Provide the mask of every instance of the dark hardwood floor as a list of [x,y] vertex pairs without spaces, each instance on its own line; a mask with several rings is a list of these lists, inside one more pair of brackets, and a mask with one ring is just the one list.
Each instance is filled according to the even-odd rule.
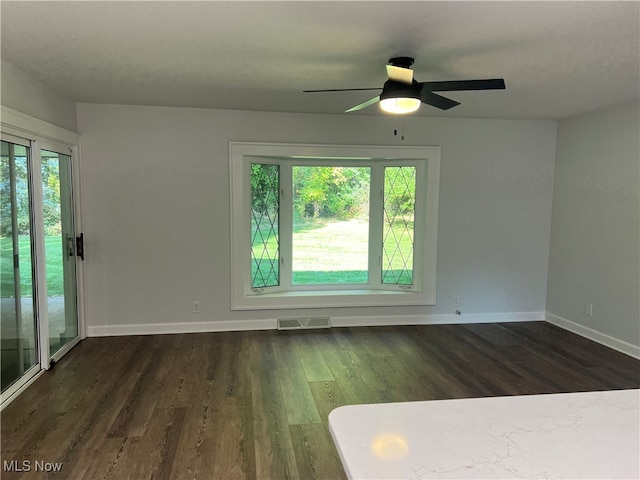
[[[345,476],[328,429],[327,418],[331,409],[348,404],[640,388],[640,361],[543,322],[402,327],[336,328],[329,330],[241,332],[95,338],[84,340],[2,412],[2,478],[111,479],[339,479]],[[60,472],[35,472],[47,466],[37,462],[62,463]],[[5,471],[16,465],[30,472]]]

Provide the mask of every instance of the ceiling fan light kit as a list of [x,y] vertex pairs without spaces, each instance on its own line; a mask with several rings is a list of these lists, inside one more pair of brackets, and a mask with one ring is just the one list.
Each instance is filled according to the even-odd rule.
[[387,113],[396,114],[406,114],[414,112],[418,110],[422,102],[421,95],[421,89],[415,80],[410,84],[401,83],[393,80],[388,80],[385,84],[379,98],[380,104],[380,108]]
[[[439,95],[433,92],[506,89],[504,79],[468,80],[440,81],[428,82],[417,82],[413,77],[413,71],[409,68],[414,64],[414,59],[409,57],[394,57],[389,60],[386,67],[388,78],[383,87],[380,95],[348,109],[345,113],[361,110],[376,103],[380,103],[380,107],[384,112],[394,114],[407,114],[417,111],[423,103],[443,110],[447,110],[461,104],[456,101]],[[378,88],[354,88],[352,89],[307,90],[303,93],[309,93],[366,90],[378,90]]]
[[415,112],[420,108],[421,100],[416,98],[402,97],[395,98],[380,99],[380,108],[384,111],[393,114],[406,114]]

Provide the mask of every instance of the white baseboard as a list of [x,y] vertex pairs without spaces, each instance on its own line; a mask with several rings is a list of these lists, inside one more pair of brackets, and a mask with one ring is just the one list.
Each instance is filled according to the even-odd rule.
[[543,321],[545,318],[544,312],[509,312],[507,313],[474,313],[457,315],[451,314],[418,315],[396,316],[363,316],[331,317],[331,325],[338,327],[375,326],[413,325],[463,324],[486,323],[517,322],[530,321]]
[[[331,326],[338,327],[409,325],[454,324],[535,321],[543,321],[545,317],[544,312],[511,312],[513,313],[453,314],[425,315],[391,316],[345,316],[331,317]],[[238,320],[151,324],[111,325],[88,326],[88,337],[164,334],[214,332],[231,331],[268,330],[277,328],[277,319]]]
[[163,334],[193,333],[216,332],[277,329],[277,319],[260,319],[258,320],[239,320],[200,322],[171,323],[151,324],[111,325],[88,326],[88,336],[90,337]]
[[562,317],[546,312],[546,321],[559,327],[621,352],[633,357],[640,359],[640,346],[634,345],[625,341],[618,339],[598,331]]

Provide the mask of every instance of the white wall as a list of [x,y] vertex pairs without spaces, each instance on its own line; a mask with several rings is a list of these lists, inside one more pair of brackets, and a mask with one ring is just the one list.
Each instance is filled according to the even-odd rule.
[[[285,114],[197,109],[79,104],[78,124],[82,139],[84,216],[87,257],[87,316],[91,334],[257,327],[251,320],[310,314],[332,315],[366,323],[371,315],[388,316],[386,320],[454,313],[453,296],[463,297],[461,320],[494,319],[533,318],[545,311],[556,122],[418,118],[405,119],[406,145],[440,145],[442,149],[437,305],[428,307],[333,309],[325,312],[279,311],[230,311],[230,269],[228,140],[245,141],[392,145],[403,143],[393,135],[395,120],[388,117]],[[192,301],[201,301],[201,314],[191,314]]]
[[74,132],[77,131],[76,103],[45,86],[22,71],[2,59],[0,73],[1,77],[0,88],[0,104],[28,115]]
[[[636,355],[640,352],[640,225],[640,137],[639,105],[635,104],[609,109],[564,120],[559,123],[557,145],[548,287],[548,304],[549,320]],[[593,316],[586,315],[584,309],[587,302],[593,305]],[[637,347],[624,350],[624,343]]]

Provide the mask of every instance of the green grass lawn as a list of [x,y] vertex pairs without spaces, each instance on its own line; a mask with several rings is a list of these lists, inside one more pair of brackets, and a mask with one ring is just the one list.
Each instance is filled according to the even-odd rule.
[[368,271],[364,270],[348,270],[330,271],[332,270],[316,271],[305,270],[303,271],[292,271],[292,283],[295,285],[317,285],[348,284],[366,284],[368,281]]
[[368,222],[360,220],[334,220],[314,221],[310,226],[308,221],[295,226],[293,234],[293,255],[292,284],[297,285],[322,284],[366,284],[368,280]]
[[[45,250],[47,265],[47,288],[49,296],[59,296],[64,294],[62,255],[62,240],[60,236],[45,237]],[[14,280],[12,238],[2,237],[0,241],[0,278],[1,298],[14,297]],[[21,295],[28,297],[33,295],[31,265],[31,253],[30,238],[22,235],[19,239],[19,251]]]
[[[368,222],[359,220],[308,220],[294,224],[293,241],[293,257],[292,281],[294,285],[347,284],[366,284],[368,280]],[[390,269],[384,271],[384,283],[394,283],[394,279],[400,279],[400,283],[411,283],[410,276],[406,271],[400,257],[396,256],[392,262]],[[277,284],[277,260],[272,266],[268,258],[261,261],[253,260],[253,276],[259,267],[263,277],[267,279],[267,285]],[[269,258],[278,259],[278,247],[276,236],[272,235],[264,246],[261,239],[254,243],[254,253],[259,257],[266,249],[266,254]],[[407,256],[413,246],[409,237],[405,236],[401,238],[400,248]],[[398,223],[398,238],[402,225]]]

